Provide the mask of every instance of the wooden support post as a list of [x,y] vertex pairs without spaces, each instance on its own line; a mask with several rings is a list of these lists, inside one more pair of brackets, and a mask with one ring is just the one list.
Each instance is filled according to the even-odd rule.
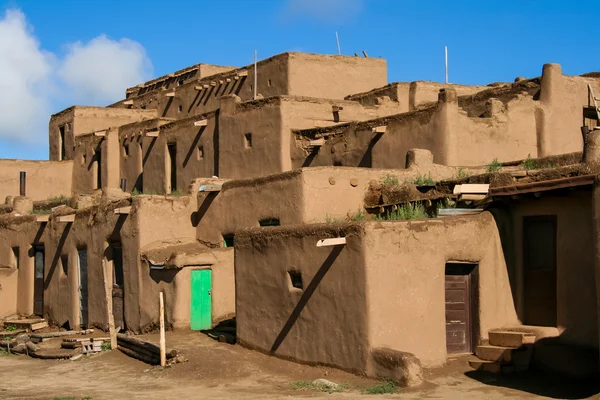
[[214,82],[210,82],[210,86],[211,86],[215,87],[217,84],[217,82],[213,81]]
[[228,83],[232,81],[232,79],[230,78],[226,78],[226,82]]
[[125,105],[133,105],[134,101],[133,103],[133,100],[126,100],[122,103]]
[[158,137],[159,135],[159,131],[157,130],[153,131],[150,131],[145,133],[145,136],[148,137]]
[[242,77],[248,76],[248,71],[246,70],[242,70],[244,71],[240,71],[237,75],[237,76]]
[[203,120],[199,120],[194,122],[194,126],[207,126],[207,124],[208,120],[206,119],[201,119]]
[[386,126],[376,126],[378,127],[373,127],[372,130],[373,133],[385,133],[386,131]]
[[37,215],[36,218],[36,222],[40,223],[49,222],[49,215],[47,214],[43,214],[45,215]]
[[175,97],[175,92],[173,91],[169,92],[164,95],[167,97]]
[[130,214],[132,206],[127,206],[125,207],[115,208],[114,211],[115,214],[123,215],[127,215]]
[[325,141],[325,139],[323,138],[318,138],[320,139],[310,140],[309,145],[315,147],[319,147],[324,145]]
[[340,245],[345,245],[346,243],[346,239],[347,238],[344,237],[340,238],[336,238],[322,239],[317,242],[317,247],[333,246]]
[[70,214],[72,215],[68,215],[58,216],[57,218],[57,222],[62,223],[74,222],[75,220],[75,214]]
[[163,294],[162,290],[159,294],[159,298],[160,314],[159,318],[160,324],[160,365],[165,368],[166,365],[166,350],[165,337],[164,314],[164,303]]
[[94,132],[94,136],[99,137],[105,137],[106,135],[106,131],[104,130],[100,130],[102,131],[98,131]]
[[111,347],[112,351],[117,349],[117,334],[114,323],[114,318],[112,306],[112,282],[109,282],[107,278],[106,263],[104,259],[102,259],[102,266],[104,279],[105,293],[105,303],[107,308],[108,318],[108,324],[110,336]]
[[333,105],[332,108],[332,112],[338,112],[342,110],[343,110],[343,106],[339,106]]

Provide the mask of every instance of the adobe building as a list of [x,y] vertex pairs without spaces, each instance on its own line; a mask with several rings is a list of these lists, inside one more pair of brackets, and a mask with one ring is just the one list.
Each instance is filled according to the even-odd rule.
[[[158,323],[158,293],[164,292],[166,325],[174,329],[206,330],[235,317],[240,344],[299,362],[328,365],[372,376],[393,378],[410,385],[405,369],[442,365],[452,352],[476,353],[481,359],[476,366],[507,368],[505,339],[535,340],[532,362],[553,368],[582,349],[593,355],[598,351],[598,265],[595,236],[595,178],[600,146],[596,126],[600,111],[591,102],[600,85],[598,75],[565,76],[556,64],[545,64],[541,77],[485,86],[444,85],[432,82],[388,83],[385,59],[284,53],[242,68],[198,64],[125,90],[125,99],[106,107],[72,107],[53,115],[49,123],[50,161],[0,160],[0,195],[7,200],[0,210],[0,317],[39,315],[58,326],[107,328],[111,315],[119,329],[136,333],[153,330]],[[410,222],[385,220],[406,204],[423,206],[429,218]],[[488,184],[490,190],[470,201],[454,194],[457,185]],[[438,209],[457,202],[461,216],[437,220]],[[600,365],[586,358],[584,373]],[[555,248],[555,258],[540,251]]]

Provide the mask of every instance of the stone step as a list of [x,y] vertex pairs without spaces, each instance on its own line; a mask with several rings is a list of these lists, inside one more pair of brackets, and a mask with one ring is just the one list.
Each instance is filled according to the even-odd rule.
[[469,365],[473,368],[479,371],[494,373],[511,373],[515,371],[515,367],[510,364],[505,364],[498,362],[486,360],[482,360],[474,357],[469,361]]
[[496,361],[506,363],[512,362],[512,355],[515,348],[513,347],[508,347],[489,345],[481,345],[476,347],[476,355],[479,359],[487,361]]
[[531,344],[535,342],[535,335],[522,332],[507,331],[499,330],[489,331],[489,344],[494,346],[518,348],[525,344]]

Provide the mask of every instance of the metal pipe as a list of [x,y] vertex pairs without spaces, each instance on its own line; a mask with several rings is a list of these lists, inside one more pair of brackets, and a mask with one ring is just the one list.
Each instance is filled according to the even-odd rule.
[[26,196],[26,173],[25,171],[21,171],[20,174],[20,196]]
[[254,86],[253,99],[256,100],[257,98],[257,50],[255,50],[254,53]]

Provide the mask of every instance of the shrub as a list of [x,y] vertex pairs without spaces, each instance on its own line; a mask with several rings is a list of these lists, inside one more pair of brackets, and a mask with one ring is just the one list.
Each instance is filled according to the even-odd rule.
[[502,165],[498,160],[497,158],[494,158],[490,164],[486,165],[487,172],[491,173],[499,171],[501,169]]
[[383,214],[379,214],[375,219],[380,221],[391,220],[408,220],[425,219],[429,218],[424,206],[421,204],[417,204],[413,205],[409,204],[405,204],[400,206],[394,211]]
[[431,177],[429,173],[427,176],[423,175],[419,175],[412,179],[409,179],[405,180],[406,185],[407,184],[413,184],[419,186],[426,186],[435,185],[436,182]]
[[358,209],[355,213],[350,214],[349,212],[348,217],[348,219],[351,221],[357,222],[361,221],[365,221],[367,220],[367,216],[366,212],[362,209]]
[[379,384],[365,389],[366,394],[374,395],[375,394],[392,394],[398,392],[398,385],[393,381],[389,380]]
[[6,331],[13,331],[17,330],[17,326],[12,324],[8,325],[5,328]]
[[333,393],[338,392],[342,392],[348,388],[348,384],[338,384],[335,388],[322,384],[316,384],[311,382],[303,381],[297,381],[290,384],[290,387],[294,390],[311,390],[323,392]]
[[382,182],[382,185],[387,187],[388,186],[397,186],[399,185],[399,181],[397,176],[388,174],[386,174]]

